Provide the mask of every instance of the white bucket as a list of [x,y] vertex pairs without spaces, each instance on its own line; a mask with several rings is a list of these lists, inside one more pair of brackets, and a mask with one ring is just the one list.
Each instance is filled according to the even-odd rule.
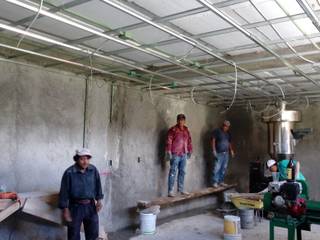
[[228,215],[224,216],[224,234],[227,235],[239,235],[239,233],[241,238],[240,222],[240,218],[237,216],[231,215]]
[[241,240],[242,238],[241,234],[224,234],[224,240]]
[[140,212],[140,230],[142,234],[154,234],[156,231],[156,219],[157,215],[152,213],[144,213]]

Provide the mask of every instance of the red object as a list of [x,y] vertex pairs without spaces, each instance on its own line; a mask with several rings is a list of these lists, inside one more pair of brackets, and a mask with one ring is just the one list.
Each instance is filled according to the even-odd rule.
[[294,217],[298,217],[305,214],[306,210],[306,204],[305,199],[301,198],[298,198],[296,202],[292,205],[288,207],[288,209],[290,213],[290,215]]
[[0,192],[0,199],[8,199],[17,200],[18,198],[17,193],[15,192]]
[[166,146],[166,151],[179,156],[184,155],[182,154],[192,153],[192,142],[190,133],[187,127],[185,125],[181,130],[177,124],[169,129],[168,134]]

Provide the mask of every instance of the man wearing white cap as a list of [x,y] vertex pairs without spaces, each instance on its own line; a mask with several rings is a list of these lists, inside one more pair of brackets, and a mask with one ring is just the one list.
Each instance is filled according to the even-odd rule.
[[95,166],[90,164],[90,160],[92,156],[89,149],[84,148],[80,150],[77,150],[75,156],[73,157],[75,164],[68,168],[63,174],[59,196],[59,206],[63,211],[63,217],[68,226],[68,240],[80,240],[80,231],[82,222],[84,226],[86,240],[97,240],[99,233],[99,221],[97,213],[101,210],[102,206],[101,200],[103,199],[101,184],[99,173]]
[[231,142],[231,136],[229,132],[230,125],[231,125],[229,121],[225,120],[220,128],[218,128],[213,131],[212,142],[212,147],[214,159],[214,164],[212,176],[212,185],[215,189],[219,186],[227,186],[224,182],[224,178],[226,170],[228,165],[229,157],[229,152],[233,158],[234,156],[234,151]]
[[[278,162],[273,159],[271,159],[266,162],[267,168],[268,168],[270,172],[274,173],[278,172],[279,174],[279,180],[282,181],[286,180],[287,178],[287,167],[289,162],[290,161],[285,159]],[[295,175],[295,179],[300,181],[304,181],[306,180],[303,174],[301,173],[300,168],[300,162],[295,160],[293,161],[296,168]]]

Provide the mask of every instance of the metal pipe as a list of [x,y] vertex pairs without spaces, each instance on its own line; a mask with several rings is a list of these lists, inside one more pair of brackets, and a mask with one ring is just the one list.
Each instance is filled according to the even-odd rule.
[[317,86],[320,86],[320,84],[311,78],[310,78],[302,71],[298,68],[294,66],[281,56],[278,54],[273,50],[267,46],[261,41],[251,33],[242,27],[236,22],[231,18],[221,11],[213,6],[210,1],[204,0],[196,0],[200,3],[205,6],[218,16],[237,29],[251,40],[271,54],[281,61],[284,64],[292,70],[293,70],[301,75],[313,83]]

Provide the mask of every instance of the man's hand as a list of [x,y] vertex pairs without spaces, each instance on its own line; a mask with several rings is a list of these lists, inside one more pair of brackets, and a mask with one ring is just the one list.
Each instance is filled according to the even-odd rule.
[[102,200],[98,200],[96,203],[96,211],[98,212],[102,209],[103,205],[101,201]]
[[215,150],[213,150],[213,155],[216,159],[217,157],[217,151]]
[[232,149],[231,151],[231,157],[234,158],[235,157],[235,153]]
[[166,152],[166,158],[167,160],[171,160],[172,158],[172,153],[170,152]]
[[69,223],[70,222],[72,222],[72,219],[70,211],[68,208],[64,208],[63,211],[63,220]]
[[187,159],[190,159],[192,154],[193,153],[187,153]]

